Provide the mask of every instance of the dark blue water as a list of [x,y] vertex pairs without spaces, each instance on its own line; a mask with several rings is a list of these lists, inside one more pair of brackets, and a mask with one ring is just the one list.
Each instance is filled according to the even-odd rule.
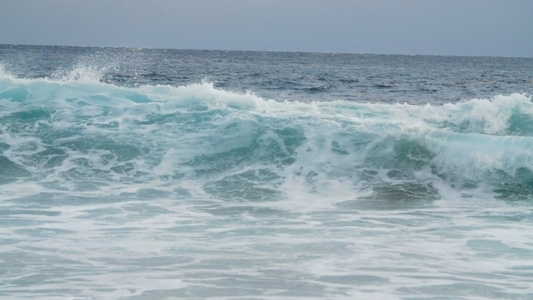
[[344,100],[349,101],[423,104],[427,103],[438,104],[478,98],[488,99],[495,96],[515,93],[532,94],[533,58],[527,58],[378,55],[308,53],[177,50],[69,47],[23,46],[0,45],[3,68],[17,78],[63,78],[68,75],[73,77],[72,71],[78,68],[89,69],[96,72],[100,81],[120,86],[168,85],[177,87],[206,81],[211,83],[217,88],[240,93],[250,91],[262,97],[277,100],[315,101],[320,100]]
[[528,299],[532,294],[533,224],[533,58],[413,56],[56,47],[0,45],[0,296],[7,298],[171,299],[178,298],[249,298],[270,299],[304,297],[314,298],[435,299]]

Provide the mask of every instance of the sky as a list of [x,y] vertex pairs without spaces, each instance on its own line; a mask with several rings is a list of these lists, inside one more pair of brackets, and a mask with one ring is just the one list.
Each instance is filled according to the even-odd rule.
[[393,54],[465,55],[472,56],[518,56],[533,57],[533,0],[0,0],[0,44],[28,44],[193,49],[327,52]]

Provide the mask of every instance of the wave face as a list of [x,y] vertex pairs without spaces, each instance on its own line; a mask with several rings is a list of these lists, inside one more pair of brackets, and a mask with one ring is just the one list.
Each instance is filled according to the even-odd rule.
[[318,299],[529,299],[533,292],[531,283],[533,214],[533,116],[531,59],[229,52],[0,46],[0,154],[0,298],[89,299],[291,299],[304,297]]
[[533,186],[533,106],[530,97],[520,94],[483,99],[476,99],[438,106],[398,104],[367,104],[342,101],[306,103],[268,100],[249,94],[238,94],[217,89],[208,83],[188,85],[180,87],[152,86],[129,88],[84,80],[71,81],[27,80],[4,78],[0,83],[2,183],[33,182],[49,189],[75,191],[103,190],[112,195],[132,191],[137,193],[146,189],[167,193],[186,190],[184,183],[193,182],[210,196],[235,201],[260,201],[286,199],[293,190],[323,196],[332,194],[348,198],[377,195],[381,197],[404,197],[413,193],[416,197],[434,199],[447,196],[438,187],[445,185],[468,194],[469,190],[486,186],[500,198],[531,197]]

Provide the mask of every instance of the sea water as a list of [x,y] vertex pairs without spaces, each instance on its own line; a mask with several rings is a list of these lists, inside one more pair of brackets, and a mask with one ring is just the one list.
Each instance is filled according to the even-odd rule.
[[421,56],[87,48],[1,45],[0,50],[0,298],[85,299],[281,299],[304,298],[329,299],[533,299],[533,58],[514,58]]

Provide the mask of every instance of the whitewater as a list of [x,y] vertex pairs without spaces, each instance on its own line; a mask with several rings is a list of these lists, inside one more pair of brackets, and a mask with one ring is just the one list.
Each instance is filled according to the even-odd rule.
[[533,59],[412,56],[96,48],[0,45],[0,298],[89,299],[296,299],[532,299],[533,287]]

